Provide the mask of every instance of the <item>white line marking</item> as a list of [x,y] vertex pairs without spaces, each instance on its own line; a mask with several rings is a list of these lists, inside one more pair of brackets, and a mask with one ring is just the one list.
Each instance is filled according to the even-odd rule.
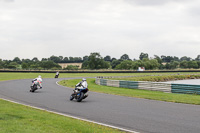
[[37,107],[33,106],[18,102],[13,101],[8,99],[2,98],[0,98],[0,99],[14,103],[23,105],[29,107],[40,110],[45,111],[56,114],[61,115],[63,116],[72,118],[84,121],[93,123],[104,126],[116,129],[127,132],[134,133],[140,133],[135,131],[134,131],[118,127],[106,124],[93,121],[86,119],[81,118],[69,115],[57,112],[52,111]]

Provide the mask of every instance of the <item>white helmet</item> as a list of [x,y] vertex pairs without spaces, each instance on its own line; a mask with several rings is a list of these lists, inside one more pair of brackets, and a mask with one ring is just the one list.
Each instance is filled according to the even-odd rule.
[[83,77],[82,81],[86,81],[85,77],[84,79]]
[[39,74],[38,78],[42,78]]

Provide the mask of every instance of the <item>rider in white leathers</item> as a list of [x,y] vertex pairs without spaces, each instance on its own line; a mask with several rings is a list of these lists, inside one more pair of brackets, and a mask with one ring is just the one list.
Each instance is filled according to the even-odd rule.
[[39,75],[37,78],[33,79],[33,82],[37,85],[38,85],[41,90],[42,88],[42,77]]
[[88,88],[88,86],[87,82],[85,78],[83,78],[81,82],[80,82],[76,85],[76,89],[84,89]]

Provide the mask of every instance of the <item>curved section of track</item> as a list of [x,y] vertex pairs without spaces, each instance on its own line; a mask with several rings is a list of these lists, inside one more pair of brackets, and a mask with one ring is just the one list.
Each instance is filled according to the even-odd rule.
[[56,81],[59,79],[43,79],[43,89],[38,90],[34,93],[29,93],[29,88],[31,80],[27,78],[26,80],[22,80],[4,81],[0,82],[0,98],[4,98],[18,102],[37,107],[73,116],[98,122],[107,124],[126,129],[140,132],[145,133],[186,133],[190,132],[195,133],[199,133],[200,129],[200,106],[196,105],[173,103],[152,100],[133,98],[112,95],[92,92],[89,92],[89,97],[80,103],[74,101],[70,101],[69,98],[72,92],[72,89],[56,85]]

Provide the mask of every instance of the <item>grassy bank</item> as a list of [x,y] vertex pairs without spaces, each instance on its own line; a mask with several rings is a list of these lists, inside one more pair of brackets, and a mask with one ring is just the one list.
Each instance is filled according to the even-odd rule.
[[[88,77],[105,76],[135,76],[152,75],[163,75],[176,74],[178,73],[60,73],[59,79],[60,78],[77,77]],[[32,79],[38,76],[39,75],[41,75],[43,79],[44,78],[54,78],[55,74],[56,73],[6,73],[0,72],[0,81],[10,80],[21,79]],[[187,73],[186,73],[183,72],[178,74],[182,74],[200,74],[200,73],[193,72],[191,73]]]
[[[116,87],[112,87],[97,85],[95,83],[95,79],[87,79],[89,86],[89,90],[92,91],[97,92],[110,94],[117,95],[132,97],[148,99],[163,101],[170,102],[183,103],[200,105],[200,95],[195,95],[181,94],[167,93],[156,91],[142,90],[136,89],[120,88]],[[76,79],[74,80],[64,80],[59,82],[61,85],[73,88],[75,84],[77,84],[80,80],[81,79]]]
[[8,102],[0,99],[0,133],[103,133],[120,133],[121,131],[106,127],[91,123],[62,116],[51,113],[48,112],[35,109],[21,105]]
[[151,76],[139,77],[135,77],[119,78],[113,78],[110,80],[121,80],[136,81],[144,81],[159,82],[163,82],[175,80],[179,80],[190,79],[200,79],[200,75],[164,75],[162,76]]

